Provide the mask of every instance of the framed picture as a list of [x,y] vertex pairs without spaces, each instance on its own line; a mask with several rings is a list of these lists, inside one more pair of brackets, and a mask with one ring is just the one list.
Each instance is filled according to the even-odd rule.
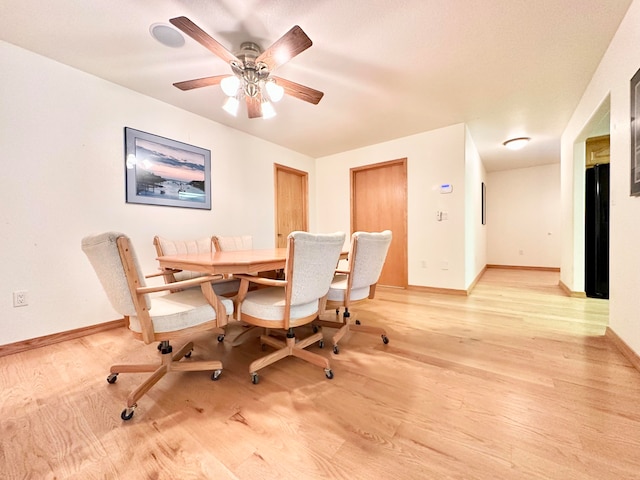
[[631,162],[630,195],[635,196],[640,195],[640,70],[638,70],[632,78],[630,83],[631,103],[630,121],[631,127]]
[[205,149],[130,128],[125,126],[126,196],[126,203],[132,203],[204,209],[211,209],[211,158],[210,151]]

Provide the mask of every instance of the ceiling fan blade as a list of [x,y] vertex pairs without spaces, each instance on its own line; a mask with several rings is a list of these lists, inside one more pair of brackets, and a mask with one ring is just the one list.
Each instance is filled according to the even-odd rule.
[[311,88],[280,77],[276,77],[272,76],[276,83],[284,88],[285,93],[292,96],[307,102],[317,105],[323,96],[323,92]]
[[205,32],[185,16],[170,19],[169,22],[175,26],[183,32],[188,35],[211,51],[213,53],[228,63],[234,62],[239,62],[238,58],[230,52],[222,45]]
[[196,79],[187,81],[177,82],[172,85],[184,91],[203,87],[208,86],[216,85],[220,84],[221,80],[229,76],[230,75],[216,75],[218,76],[213,76]]
[[312,42],[300,27],[296,25],[285,34],[260,55],[257,57],[256,62],[262,62],[266,64],[271,71],[290,60],[292,58],[311,46]]
[[259,95],[254,97],[246,96],[246,102],[248,114],[248,118],[257,118],[262,117],[261,100]]

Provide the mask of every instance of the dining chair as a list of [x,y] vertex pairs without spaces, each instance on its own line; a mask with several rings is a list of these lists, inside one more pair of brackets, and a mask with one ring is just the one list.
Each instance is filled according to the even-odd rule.
[[[259,340],[263,346],[271,346],[277,350],[251,362],[249,369],[251,380],[255,385],[259,382],[258,370],[289,356],[294,356],[318,366],[323,367],[327,378],[334,378],[328,359],[304,348],[322,340],[322,332],[317,332],[305,338],[298,340],[295,333],[297,327],[310,324],[324,308],[324,303],[345,239],[345,234],[341,232],[330,234],[314,234],[297,231],[289,234],[287,241],[287,253],[285,267],[285,279],[281,280],[247,275],[235,275],[241,280],[236,313],[237,319],[252,325],[266,328],[269,333],[274,329],[286,331],[286,340],[284,341],[269,334],[261,335]],[[249,291],[249,284],[257,284],[265,287]]]
[[221,236],[218,235],[211,237],[216,251],[226,251],[249,250],[253,249],[253,237],[250,235],[228,236]]
[[[216,251],[236,251],[251,250],[253,247],[253,237],[250,235],[224,236],[216,235],[211,238]],[[256,330],[256,327],[245,323],[242,330],[233,338],[232,346],[237,346],[245,342],[253,335]],[[233,274],[225,274],[224,278],[229,279],[233,278]],[[235,278],[234,282],[239,282],[239,280]],[[236,296],[233,300],[237,300]]]
[[[360,321],[350,322],[350,309],[351,305],[373,299],[375,295],[376,286],[383,268],[392,238],[392,231],[387,230],[380,232],[353,232],[348,256],[347,267],[338,269],[329,289],[326,305],[327,309],[335,308],[337,320],[324,320],[319,318],[314,322],[314,326],[322,326],[339,329],[332,338],[334,354],[339,354],[338,342],[350,331],[372,333],[380,335],[384,344],[388,344],[389,340],[385,329],[379,327],[362,325]],[[344,308],[342,319],[339,319],[340,307]]]
[[[214,237],[205,237],[193,240],[177,240],[155,235],[153,241],[158,256],[188,254],[211,253],[214,249]],[[236,294],[239,287],[239,281],[227,277],[222,275],[217,275],[212,279],[214,290],[217,295],[231,296]],[[167,269],[161,269],[166,283],[173,283],[180,280],[184,280],[198,277],[206,274],[199,272],[183,270]]]
[[132,244],[126,235],[116,232],[107,232],[82,238],[81,246],[93,268],[113,308],[128,321],[128,326],[134,336],[145,344],[160,342],[160,362],[153,364],[112,364],[107,381],[111,384],[115,383],[120,373],[136,373],[151,372],[150,376],[127,396],[126,408],[121,413],[122,420],[131,420],[139,399],[162,378],[168,373],[174,371],[213,371],[212,380],[217,380],[222,372],[222,362],[215,360],[194,360],[190,358],[194,347],[191,341],[174,352],[170,341],[206,331],[221,332],[234,308],[231,300],[216,295],[212,287],[210,276],[203,276],[156,286],[147,286],[145,278],[140,272],[138,260]]

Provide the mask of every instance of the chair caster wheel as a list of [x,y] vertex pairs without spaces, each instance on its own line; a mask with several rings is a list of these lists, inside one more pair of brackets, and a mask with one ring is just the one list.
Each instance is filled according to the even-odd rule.
[[251,376],[251,382],[254,384],[258,384],[259,382],[259,377],[257,373],[252,373]]
[[318,332],[319,330],[317,326],[316,325],[312,325],[312,331],[314,334]]
[[219,342],[223,342],[225,337],[225,335],[221,334],[219,336],[218,334],[217,341]]
[[125,408],[121,413],[121,418],[123,421],[127,421],[131,419],[133,417],[134,413],[134,407],[130,407],[132,408]]
[[322,340],[321,339],[318,343],[319,348],[324,348],[324,341]]
[[184,356],[184,358],[190,358],[192,354],[192,351],[187,352]]
[[118,373],[111,373],[107,378],[107,382],[110,384],[114,384],[117,380]]
[[222,372],[221,368],[213,372],[211,376],[211,380],[216,381],[219,379]]
[[360,320],[355,320],[355,324],[358,325],[362,324],[361,323]]
[[385,345],[389,343],[389,340],[387,336],[386,335],[382,335],[382,340]]
[[338,345],[334,345],[333,348],[333,353],[337,355],[338,353],[339,355],[339,349]]
[[334,375],[331,369],[325,369],[325,374],[326,378],[331,379],[335,378],[334,377]]

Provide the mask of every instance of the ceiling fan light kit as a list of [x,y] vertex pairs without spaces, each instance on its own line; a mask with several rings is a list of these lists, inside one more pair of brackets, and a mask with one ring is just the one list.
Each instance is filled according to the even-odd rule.
[[283,98],[284,94],[284,88],[276,83],[274,79],[268,79],[265,83],[265,87],[269,97],[272,101],[277,103]]
[[518,150],[522,148],[527,145],[530,140],[531,140],[530,137],[516,137],[518,138],[513,138],[503,142],[503,145],[507,148],[511,150]]
[[220,87],[227,96],[232,97],[236,95],[241,82],[237,76],[229,76],[222,79],[220,83]]
[[239,108],[239,101],[236,97],[232,97],[232,96],[227,98],[227,99],[223,105],[223,110],[235,117],[237,115]]
[[218,84],[228,98],[223,105],[223,109],[236,117],[241,99],[245,101],[249,118],[273,118],[276,112],[271,102],[278,102],[286,94],[317,105],[324,93],[282,78],[270,76],[274,70],[311,46],[312,42],[299,26],[295,26],[264,51],[254,42],[245,42],[241,44],[240,51],[234,55],[186,17],[177,17],[170,20],[171,24],[201,44],[230,65],[233,75],[220,75],[173,83],[176,87],[184,91]]

